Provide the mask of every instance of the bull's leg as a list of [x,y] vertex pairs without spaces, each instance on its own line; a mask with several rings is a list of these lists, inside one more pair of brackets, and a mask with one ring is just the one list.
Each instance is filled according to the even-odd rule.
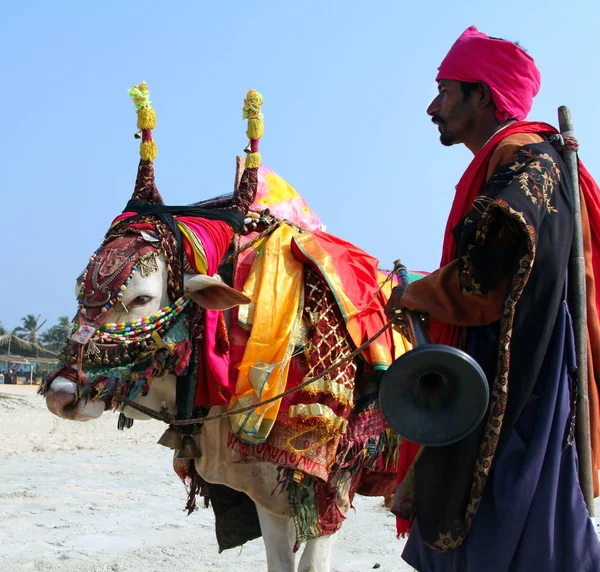
[[295,529],[293,521],[290,517],[276,516],[256,504],[262,534],[266,549],[267,557],[268,572],[295,572],[295,555],[293,552],[293,547],[295,543]]
[[334,534],[313,539],[307,541],[302,554],[299,564],[298,572],[329,572],[331,568],[331,562],[337,536],[337,532]]

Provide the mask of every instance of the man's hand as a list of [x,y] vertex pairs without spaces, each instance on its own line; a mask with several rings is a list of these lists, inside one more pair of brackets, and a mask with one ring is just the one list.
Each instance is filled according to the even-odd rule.
[[385,307],[385,312],[388,319],[392,319],[396,314],[396,310],[400,310],[402,307],[401,299],[403,294],[406,287],[405,285],[399,285],[393,288],[389,299]]
[[408,338],[408,330],[405,322],[402,318],[401,310],[403,306],[401,300],[403,294],[406,287],[406,285],[397,285],[392,291],[389,299],[386,305],[385,310],[386,316],[391,320],[395,318],[394,328],[403,335]]

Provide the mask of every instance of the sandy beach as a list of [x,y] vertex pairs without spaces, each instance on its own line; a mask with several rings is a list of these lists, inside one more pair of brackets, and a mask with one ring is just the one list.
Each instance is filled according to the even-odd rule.
[[[173,471],[171,451],[155,443],[164,429],[161,423],[136,421],[132,429],[117,431],[117,414],[107,413],[97,420],[81,424],[59,419],[48,411],[35,386],[0,385],[0,511],[0,572],[67,572],[153,572],[266,571],[266,559],[262,540],[258,539],[241,548],[218,554],[212,509],[200,509],[190,516],[183,512],[186,497],[185,490]],[[339,533],[332,569],[339,572],[372,570],[378,563],[381,571],[411,571],[400,559],[403,542],[396,540],[394,517],[380,505],[383,499],[356,497],[355,506]]]

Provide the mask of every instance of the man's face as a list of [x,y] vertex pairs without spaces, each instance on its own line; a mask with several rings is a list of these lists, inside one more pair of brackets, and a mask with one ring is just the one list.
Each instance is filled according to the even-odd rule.
[[461,87],[461,82],[450,80],[439,80],[438,85],[439,93],[429,106],[427,112],[431,117],[433,122],[437,125],[440,132],[440,140],[443,145],[448,146],[464,142],[475,126],[474,108],[471,102],[471,96],[464,96]]

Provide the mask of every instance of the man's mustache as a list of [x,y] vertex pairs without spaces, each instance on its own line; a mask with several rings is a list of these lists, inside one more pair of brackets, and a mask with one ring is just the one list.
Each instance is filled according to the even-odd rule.
[[438,115],[433,115],[435,116],[432,116],[431,120],[434,124],[441,125],[445,125],[446,122],[445,121],[442,117]]

